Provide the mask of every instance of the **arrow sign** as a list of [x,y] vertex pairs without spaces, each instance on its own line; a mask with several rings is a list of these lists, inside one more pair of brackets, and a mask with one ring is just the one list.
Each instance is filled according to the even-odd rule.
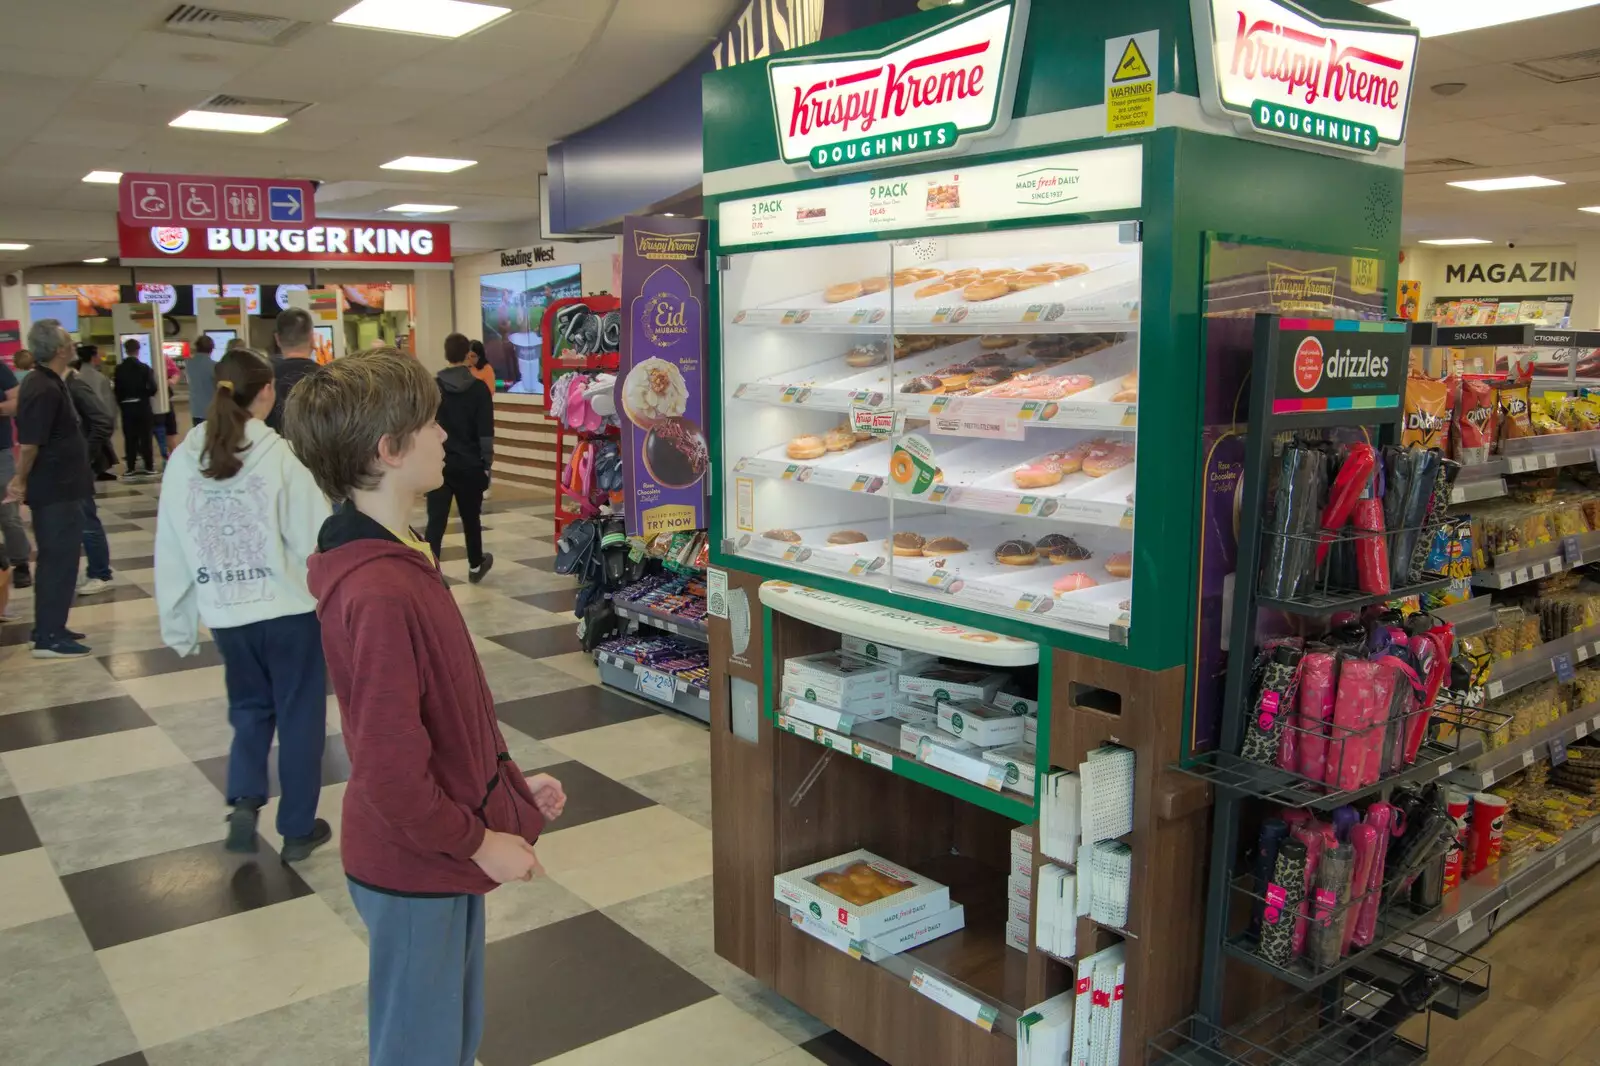
[[268,221],[279,222],[299,222],[304,220],[304,198],[302,189],[273,186],[268,188]]

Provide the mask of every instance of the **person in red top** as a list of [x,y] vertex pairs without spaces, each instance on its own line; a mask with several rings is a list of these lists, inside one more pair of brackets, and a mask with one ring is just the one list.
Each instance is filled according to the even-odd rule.
[[426,369],[403,352],[378,348],[314,369],[296,384],[285,410],[285,436],[336,508],[323,527],[307,570],[352,769],[344,798],[340,848],[351,895],[369,933],[369,1036],[371,1064],[473,1065],[483,1028],[484,894],[503,884],[543,873],[533,847],[546,823],[560,816],[566,800],[561,784],[545,773],[526,777],[509,756],[470,633],[426,543],[406,526],[420,496],[442,483],[444,433],[435,422],[440,392]]

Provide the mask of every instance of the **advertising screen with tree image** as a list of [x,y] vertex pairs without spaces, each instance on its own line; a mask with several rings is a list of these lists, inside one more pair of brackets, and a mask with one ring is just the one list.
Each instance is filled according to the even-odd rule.
[[546,308],[554,300],[582,296],[581,265],[572,264],[484,275],[479,278],[482,310],[482,338],[489,363],[501,380],[511,383],[513,392],[539,392],[540,325]]

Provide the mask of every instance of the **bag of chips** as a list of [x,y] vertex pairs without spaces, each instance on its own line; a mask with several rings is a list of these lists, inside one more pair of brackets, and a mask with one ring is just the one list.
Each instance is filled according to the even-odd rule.
[[1504,385],[1499,390],[1499,414],[1498,437],[1502,441],[1533,436],[1529,397],[1529,386],[1525,385]]
[[1600,428],[1600,400],[1585,393],[1570,398],[1564,408],[1564,423],[1574,432],[1581,432]]
[[1480,379],[1463,379],[1461,397],[1453,419],[1454,431],[1454,458],[1464,465],[1480,464],[1488,461],[1494,449],[1496,392],[1488,382]]
[[1535,435],[1545,435],[1565,433],[1569,431],[1561,420],[1561,412],[1565,402],[1563,397],[1541,396],[1530,401],[1530,418]]
[[1402,443],[1407,446],[1414,444],[1424,448],[1442,447],[1445,442],[1449,424],[1449,385],[1445,381],[1417,376],[1408,377],[1406,387]]

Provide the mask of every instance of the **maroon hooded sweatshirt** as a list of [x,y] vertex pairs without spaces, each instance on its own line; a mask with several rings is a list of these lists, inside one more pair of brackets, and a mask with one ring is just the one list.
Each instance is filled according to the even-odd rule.
[[309,587],[317,601],[326,661],[340,707],[351,772],[343,803],[341,849],[346,876],[365,887],[395,895],[428,896],[487,893],[497,885],[471,860],[488,829],[516,834],[533,844],[544,825],[524,776],[509,756],[495,717],[493,699],[462,614],[434,565],[375,521],[346,503],[323,524],[317,553],[309,559]]

